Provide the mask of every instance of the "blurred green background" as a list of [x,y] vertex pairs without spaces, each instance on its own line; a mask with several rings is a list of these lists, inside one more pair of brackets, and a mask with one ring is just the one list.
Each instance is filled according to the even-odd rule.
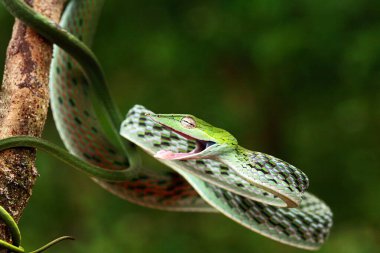
[[[311,181],[310,190],[328,203],[334,212],[334,225],[329,239],[320,252],[380,252],[380,86],[380,2],[364,0],[283,1],[279,0],[190,1],[172,0],[155,1],[141,0],[137,1],[108,1],[105,6],[95,41],[94,49],[102,63],[111,85],[111,92],[124,114],[135,103],[143,104],[155,112],[191,113],[233,133],[243,146],[280,157],[296,165],[308,175]],[[21,221],[25,248],[33,248],[52,238],[64,234],[74,235],[78,241],[54,247],[50,252],[135,252],[139,253],[204,252],[216,253],[231,252],[299,252],[303,251],[267,239],[240,226],[221,215],[195,213],[171,213],[144,208],[123,201],[103,190],[89,179],[47,155],[38,153],[38,167],[41,175],[34,189],[34,193]],[[6,48],[14,19],[0,7],[0,66],[2,71]],[[60,143],[50,114],[44,137]]]

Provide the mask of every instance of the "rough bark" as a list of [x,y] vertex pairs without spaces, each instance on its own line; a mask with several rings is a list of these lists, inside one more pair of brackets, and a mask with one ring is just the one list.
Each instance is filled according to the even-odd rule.
[[[22,135],[41,136],[47,115],[49,100],[48,80],[49,74],[49,68],[52,56],[52,45],[20,21],[16,19],[13,29],[12,37],[8,46],[2,87],[0,97],[0,139],[12,136]],[[32,193],[32,189],[37,176],[37,171],[34,165],[35,159],[35,150],[31,148],[19,148],[4,151],[0,153],[0,204],[18,221]],[[54,21],[58,22],[62,12],[65,0],[26,0],[29,5]],[[0,237],[9,241],[6,225],[0,224]]]

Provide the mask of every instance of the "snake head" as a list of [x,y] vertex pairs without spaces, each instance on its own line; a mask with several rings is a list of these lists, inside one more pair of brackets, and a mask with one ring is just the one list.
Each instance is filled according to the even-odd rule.
[[228,152],[234,149],[238,146],[237,140],[228,132],[222,129],[217,128],[206,122],[191,115],[185,114],[147,114],[151,119],[165,128],[172,131],[189,140],[194,140],[196,144],[195,149],[187,153],[175,153],[165,150],[160,150],[154,156],[161,159],[172,160],[198,159],[207,158],[214,158],[226,152]]

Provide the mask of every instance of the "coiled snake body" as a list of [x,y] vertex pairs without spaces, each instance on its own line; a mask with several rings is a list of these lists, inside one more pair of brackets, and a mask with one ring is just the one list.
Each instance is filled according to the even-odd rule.
[[[45,141],[29,137],[15,137],[0,141],[0,149],[18,146],[31,146],[43,149],[94,177],[97,182],[111,192],[129,201],[145,206],[167,210],[220,212],[246,227],[263,235],[292,246],[308,249],[318,249],[328,236],[332,223],[332,214],[328,206],[312,194],[305,192],[308,185],[308,180],[304,173],[293,166],[275,157],[258,152],[250,151],[239,146],[235,138],[224,130],[215,127],[191,115],[167,114],[155,114],[142,106],[135,106],[128,113],[124,122],[108,93],[103,74],[96,58],[86,46],[90,46],[103,0],[73,0],[68,3],[59,27],[32,10],[20,0],[2,0],[9,11],[56,44],[50,75],[51,105],[55,122],[60,135],[67,149],[72,155]],[[152,168],[147,167],[140,162],[136,150],[137,145],[173,170],[166,172],[159,172]],[[109,117],[102,121],[98,116],[102,112]],[[111,129],[108,135],[102,131],[107,127]],[[94,108],[94,101],[99,101],[101,105]],[[118,132],[120,127],[120,134],[129,141],[122,140]]]

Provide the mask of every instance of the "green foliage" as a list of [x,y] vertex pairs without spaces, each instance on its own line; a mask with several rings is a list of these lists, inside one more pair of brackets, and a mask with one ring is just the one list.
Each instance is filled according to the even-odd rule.
[[[111,91],[122,111],[126,112],[133,104],[140,103],[158,113],[191,113],[231,132],[245,147],[274,155],[292,163],[303,170],[311,180],[310,190],[326,201],[334,212],[334,226],[329,240],[320,252],[374,252],[379,249],[380,227],[379,179],[380,175],[380,143],[378,138],[380,126],[380,23],[379,14],[380,2],[347,0],[311,1],[252,0],[248,1],[152,1],[107,1],[93,48],[103,64],[111,85]],[[41,175],[34,190],[33,196],[21,223],[25,248],[35,248],[43,242],[63,234],[72,234],[78,241],[57,246],[53,252],[154,252],[158,253],[183,252],[302,252],[272,241],[249,231],[220,215],[169,213],[135,206],[109,194],[88,179],[46,155],[39,154],[38,165]],[[5,55],[5,49],[10,35],[12,18],[0,7],[0,67]],[[44,137],[60,143],[51,116]]]

